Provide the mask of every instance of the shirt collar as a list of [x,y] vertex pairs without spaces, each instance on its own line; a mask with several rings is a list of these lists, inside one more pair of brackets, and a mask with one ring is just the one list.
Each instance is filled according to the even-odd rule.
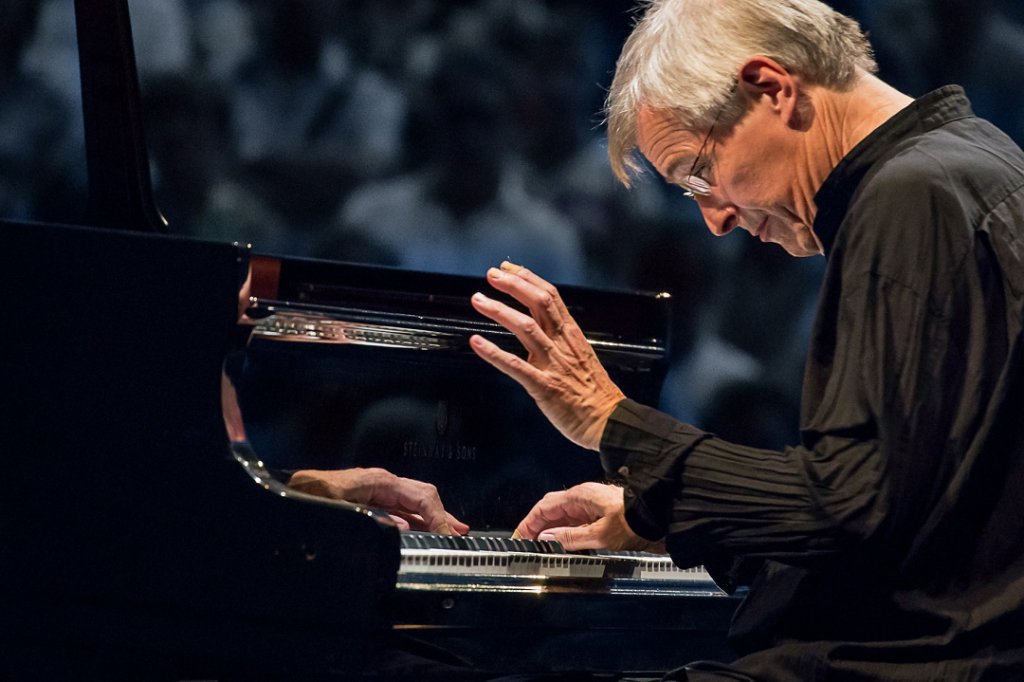
[[899,141],[934,129],[957,119],[973,116],[970,104],[962,88],[955,85],[947,85],[920,97],[885,122],[854,147],[831,172],[815,195],[815,202],[818,209],[814,225],[815,233],[821,241],[826,257],[830,252],[840,226],[847,212],[850,201],[865,175],[874,164],[892,154]]

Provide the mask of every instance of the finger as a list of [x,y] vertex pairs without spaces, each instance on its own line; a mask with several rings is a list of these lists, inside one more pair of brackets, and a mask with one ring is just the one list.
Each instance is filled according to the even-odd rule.
[[487,275],[490,284],[500,291],[508,294],[527,307],[533,317],[537,319],[549,334],[557,335],[566,324],[573,321],[555,286],[523,267],[513,272],[506,270],[511,265],[505,262],[502,269],[489,268]]
[[560,527],[547,529],[537,536],[537,540],[548,541],[556,541],[566,550],[570,551],[588,549],[601,549],[607,547],[607,542],[600,533],[600,524],[596,523],[580,526]]
[[520,342],[532,356],[547,356],[552,349],[553,343],[533,318],[488,297],[481,293],[477,292],[471,298],[472,305],[478,312],[496,322],[513,333]]
[[516,531],[523,537],[534,539],[538,537],[540,533],[551,528],[587,523],[594,520],[593,516],[571,491],[555,491],[547,494],[539,501],[531,509],[516,527]]
[[[393,511],[389,515],[396,519],[400,518],[404,524],[403,529],[410,530],[428,531],[431,530],[430,525],[420,515],[398,511]],[[469,525],[462,522],[452,515],[446,512],[448,522],[452,535],[465,535],[470,529]]]
[[380,477],[375,482],[369,503],[380,505],[393,512],[405,512],[419,515],[423,520],[425,527],[432,532],[451,534],[451,529],[448,522],[448,516],[443,507],[436,487],[431,484],[406,478],[402,478],[381,470]]
[[[554,340],[563,335],[569,340],[570,346],[576,354],[590,356],[594,355],[591,345],[568,309],[555,286],[524,267],[503,260],[500,267],[501,272],[513,275],[541,292],[535,306],[527,305],[536,318],[540,309],[545,310],[545,316],[550,319],[550,323],[543,325],[545,333]],[[504,284],[514,286],[514,281],[510,276]]]
[[[309,470],[300,470],[293,473],[289,479],[288,486],[293,489],[308,494],[327,498],[346,499],[343,495],[340,495],[332,489],[326,480],[319,476],[320,472]],[[349,499],[348,501],[359,503],[361,500],[355,500]]]
[[[417,514],[395,510],[388,515],[396,519],[400,518],[404,524],[402,530],[430,530],[430,524],[423,520],[423,517]],[[465,536],[470,527],[449,513],[449,524],[453,531],[451,535]]]
[[533,318],[537,320],[547,334],[554,336],[560,334],[562,330],[572,319],[564,305],[556,288],[524,268],[513,274],[491,267],[487,273],[488,282],[496,289],[511,296],[528,308]]
[[524,269],[524,267],[520,265],[515,264],[505,260],[500,263],[499,267],[503,272],[507,272],[511,274],[516,274],[520,271]]
[[470,530],[470,526],[458,519],[450,513],[446,512],[449,525],[454,534],[461,535],[465,535]]
[[394,521],[400,530],[411,530],[412,525],[406,518],[401,515],[397,513],[390,513],[388,516]]
[[485,361],[523,386],[531,396],[535,397],[542,394],[546,383],[543,372],[530,364],[525,359],[503,350],[488,340],[478,335],[473,335],[470,339],[470,345],[473,351]]
[[452,529],[449,523],[449,515],[444,509],[439,495],[435,486],[425,483],[408,479],[399,479],[408,486],[413,498],[402,501],[407,504],[422,517],[428,530],[435,533],[451,535]]
[[557,297],[557,288],[552,284],[527,268],[507,261],[503,261],[498,268],[503,272],[518,276],[540,289],[548,292]]
[[393,510],[389,511],[389,516],[396,518],[401,518],[409,529],[421,531],[427,531],[427,523],[417,514],[411,513],[396,509]]

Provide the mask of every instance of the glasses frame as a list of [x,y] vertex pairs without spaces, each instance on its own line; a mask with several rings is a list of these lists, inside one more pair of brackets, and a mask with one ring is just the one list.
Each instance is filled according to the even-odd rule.
[[717,115],[715,121],[711,126],[699,149],[692,165],[686,176],[681,179],[679,183],[683,188],[685,197],[694,198],[698,196],[705,197],[711,195],[711,183],[699,174],[710,164],[701,162],[704,158],[704,151],[713,134],[714,129],[717,122]]
[[699,174],[711,163],[700,163],[706,158],[704,153],[709,141],[712,141],[714,131],[722,113],[735,91],[736,85],[735,82],[730,90],[729,98],[719,108],[690,168],[689,172],[678,182],[683,189],[686,197],[693,198],[710,196],[712,184]]

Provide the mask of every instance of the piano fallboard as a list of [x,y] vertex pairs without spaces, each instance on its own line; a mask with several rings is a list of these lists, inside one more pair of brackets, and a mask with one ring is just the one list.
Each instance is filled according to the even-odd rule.
[[653,586],[647,581],[624,579],[601,585],[577,581],[530,578],[470,580],[400,576],[395,597],[395,631],[408,638],[440,648],[476,667],[511,672],[575,671],[635,673],[665,671],[697,659],[728,660],[733,657],[723,635],[740,600],[713,587]]
[[[702,567],[682,569],[672,565],[669,557],[644,552],[564,551],[557,542],[511,539],[507,533],[481,532],[458,537],[408,531],[400,534],[399,564],[393,597],[392,631],[400,638],[459,658],[470,668],[505,673],[534,673],[552,671],[624,672],[651,673],[671,669],[692,660],[733,658],[724,635],[742,596],[725,594]],[[273,495],[317,502],[277,482],[247,447],[235,443],[235,456],[254,480]],[[320,500],[319,504],[352,508],[346,503]],[[375,514],[380,523],[388,523],[386,515]]]

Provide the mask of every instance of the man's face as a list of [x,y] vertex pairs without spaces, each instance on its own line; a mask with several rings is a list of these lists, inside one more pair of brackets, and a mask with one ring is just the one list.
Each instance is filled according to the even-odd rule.
[[[717,128],[705,147],[697,165],[708,168],[700,174],[711,184],[709,195],[695,197],[709,229],[715,236],[723,236],[739,226],[764,242],[777,243],[793,256],[817,255],[823,251],[811,227],[814,217],[813,189],[801,174],[801,162],[808,151],[799,146],[799,134],[783,125],[777,116],[770,115],[764,107],[754,106],[732,130],[724,133]],[[670,114],[661,110],[643,109],[639,112],[637,139],[639,149],[669,183],[678,185],[689,174],[707,133],[696,135],[684,130]]]

